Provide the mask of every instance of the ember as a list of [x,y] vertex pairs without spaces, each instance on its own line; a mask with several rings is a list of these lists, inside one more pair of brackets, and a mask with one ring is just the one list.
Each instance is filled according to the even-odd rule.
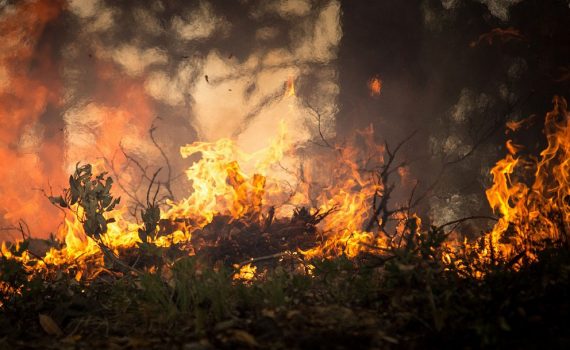
[[383,85],[382,80],[380,80],[380,78],[376,76],[376,77],[371,78],[368,82],[368,86],[370,93],[371,96],[374,97],[379,96],[381,93]]

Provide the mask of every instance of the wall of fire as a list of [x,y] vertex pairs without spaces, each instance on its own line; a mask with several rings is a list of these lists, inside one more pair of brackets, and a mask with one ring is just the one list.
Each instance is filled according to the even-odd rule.
[[169,160],[171,171],[162,171],[158,177],[171,176],[175,195],[186,195],[189,185],[180,175],[192,159],[185,161],[179,155],[180,146],[196,141],[215,141],[221,138],[232,138],[245,151],[252,152],[268,146],[282,127],[286,129],[286,142],[300,145],[317,133],[316,112],[321,116],[321,131],[328,136],[334,135],[334,116],[337,110],[338,76],[335,62],[342,33],[340,19],[340,3],[334,0],[292,1],[148,1],[38,1],[19,2],[2,1],[0,13],[0,28],[4,36],[0,48],[0,117],[2,121],[2,168],[0,189],[4,199],[0,207],[0,226],[10,226],[23,218],[35,234],[42,235],[54,230],[61,218],[39,190],[59,192],[77,162],[89,162],[112,173],[132,195],[145,190],[140,171],[165,166],[161,148]]
[[[158,177],[171,176],[175,195],[186,196],[189,187],[181,173],[193,159],[179,158],[179,146],[198,140],[211,141],[228,136],[249,152],[264,147],[279,131],[281,120],[286,124],[288,142],[297,145],[294,157],[309,157],[306,140],[319,138],[318,117],[324,138],[344,138],[351,131],[374,123],[377,138],[395,144],[415,130],[419,130],[403,155],[411,160],[409,172],[419,181],[419,187],[428,188],[439,177],[444,184],[431,194],[423,211],[441,222],[487,209],[483,195],[489,176],[488,169],[502,153],[503,133],[496,126],[510,119],[518,120],[533,114],[544,115],[554,94],[567,91],[569,79],[564,77],[569,45],[547,45],[551,42],[563,43],[567,29],[568,5],[566,1],[512,0],[482,0],[360,1],[314,0],[165,1],[45,0],[16,1],[4,0],[0,2],[0,131],[0,227],[10,227],[23,218],[38,237],[54,231],[62,214],[47,202],[45,192],[59,192],[77,161],[90,162],[111,171],[131,192],[144,191],[140,168],[151,171],[165,164],[160,149],[164,150],[172,166],[171,175],[163,170]],[[531,152],[541,148],[540,127],[530,127],[520,136]],[[381,94],[370,94],[368,83],[373,76],[382,80]],[[467,154],[475,145],[476,151],[464,161],[452,164],[442,175],[441,166]],[[484,36],[499,27],[504,35]],[[485,138],[485,130],[495,127],[495,131]],[[539,117],[534,125],[543,125]]]

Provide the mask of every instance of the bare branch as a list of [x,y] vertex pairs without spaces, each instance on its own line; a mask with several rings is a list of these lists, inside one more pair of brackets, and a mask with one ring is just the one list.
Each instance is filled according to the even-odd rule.
[[[158,143],[155,138],[154,131],[158,127],[154,126],[154,122],[149,130],[149,134],[152,142],[159,151],[166,165],[167,171],[166,177],[167,177],[166,181],[162,183],[166,189],[169,195],[169,199],[174,201],[175,197],[171,189],[172,173],[172,167],[169,159],[163,149]],[[156,117],[155,121],[160,119],[160,117]]]
[[[376,192],[373,199],[373,205],[374,211],[367,224],[365,227],[365,231],[371,231],[375,224],[379,225],[379,230],[383,231],[388,220],[395,213],[408,211],[410,207],[402,207],[391,210],[388,208],[388,204],[391,194],[395,187],[394,184],[388,186],[390,175],[402,164],[406,164],[406,161],[401,162],[397,167],[392,168],[392,165],[402,147],[414,137],[418,130],[414,130],[411,134],[398,143],[395,149],[391,151],[388,143],[385,141],[385,147],[388,158],[387,162],[380,168],[379,176],[381,184],[385,187],[382,193]],[[380,198],[380,202],[376,205],[378,198]],[[412,192],[412,197],[415,190],[415,186]]]
[[498,221],[498,218],[491,216],[468,216],[470,217],[466,217],[451,221],[444,224],[440,225],[436,228],[441,229],[445,227],[458,224],[471,220],[475,220],[482,219],[489,220]]
[[335,150],[336,148],[328,142],[324,135],[322,131],[322,116],[318,109],[312,106],[308,100],[303,100],[305,107],[312,111],[315,116],[315,118],[317,121],[317,129],[320,137],[324,144],[324,145],[318,143],[311,140],[310,141],[310,142],[320,146],[326,147]]

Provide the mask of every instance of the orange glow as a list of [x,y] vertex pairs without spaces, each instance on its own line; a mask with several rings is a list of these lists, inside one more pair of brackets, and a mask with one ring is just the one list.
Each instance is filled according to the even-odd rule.
[[486,33],[480,35],[477,40],[471,42],[469,47],[476,47],[484,43],[488,45],[492,45],[497,42],[502,43],[513,41],[520,41],[525,39],[518,29],[511,27],[506,28],[494,28],[490,31]]
[[62,1],[20,1],[0,13],[0,83],[0,161],[3,165],[0,169],[0,192],[2,196],[0,207],[0,226],[11,226],[21,219],[26,219],[32,233],[47,233],[55,227],[61,219],[60,212],[48,203],[38,188],[47,188],[48,181],[57,189],[66,177],[62,170],[63,158],[62,146],[63,134],[59,130],[62,126],[52,120],[54,116],[46,115],[46,109],[50,106],[59,106],[61,85],[56,73],[58,69],[53,62],[53,48],[38,42],[47,24],[58,17],[63,7]]
[[257,267],[250,264],[247,264],[240,267],[238,273],[236,273],[233,277],[234,280],[250,281],[254,279],[256,275],[257,271]]
[[290,76],[287,81],[285,85],[285,94],[283,94],[287,97],[290,97],[295,96],[295,81],[294,77]]
[[90,130],[93,134],[77,143],[73,142],[74,132],[57,110],[63,107],[63,88],[60,75],[61,68],[55,65],[53,48],[39,40],[48,24],[59,16],[66,5],[63,1],[48,0],[44,1],[26,1],[11,5],[0,16],[0,93],[0,161],[8,166],[0,168],[0,191],[4,199],[0,205],[0,226],[5,227],[13,225],[22,219],[29,225],[31,233],[36,237],[45,237],[62,223],[62,215],[45,197],[41,190],[58,192],[65,186],[66,168],[78,162],[98,163],[101,170],[106,166],[100,157],[114,158],[114,165],[118,170],[126,161],[118,150],[121,143],[131,146],[136,141],[139,147],[148,133],[154,114],[149,99],[144,91],[144,79],[124,77],[116,65],[95,56],[93,68],[97,78],[88,105],[78,112],[83,120],[86,114],[96,122]]
[[369,89],[370,95],[370,96],[375,97],[381,96],[380,95],[383,87],[383,83],[381,79],[377,76],[374,76],[369,80],[367,84]]
[[[568,225],[570,217],[570,204],[567,199],[570,194],[570,114],[568,113],[566,100],[560,97],[554,97],[554,110],[546,114],[545,129],[548,145],[541,153],[539,160],[515,158],[510,154],[498,162],[492,171],[495,184],[485,192],[492,209],[501,216],[491,233],[492,242],[506,257],[524,251],[528,258],[535,259],[533,249],[544,245],[548,241],[556,242],[567,240]],[[533,175],[530,185],[523,181],[525,175]],[[518,170],[524,174],[519,181]],[[534,169],[532,174],[528,174],[528,168]]]
[[73,146],[67,153],[68,165],[73,165],[78,161],[92,163],[99,162],[102,156],[108,159],[113,158],[115,167],[119,170],[126,160],[121,152],[117,152],[121,144],[128,149],[134,143],[140,147],[146,139],[154,117],[154,110],[144,90],[143,80],[123,76],[115,64],[104,62],[96,62],[94,68],[99,79],[92,97],[92,102],[82,109],[80,113],[89,115],[92,119],[97,121],[96,126],[91,128],[94,135],[92,142]]
[[506,133],[511,132],[517,131],[523,127],[528,127],[533,124],[535,117],[536,116],[532,115],[528,117],[518,121],[510,120],[506,122],[506,129],[507,127]]
[[[288,141],[288,132],[282,122],[278,137],[266,148],[249,154],[239,148],[234,140],[224,138],[213,142],[195,142],[181,147],[180,156],[194,160],[185,172],[190,190],[188,197],[176,202],[169,202],[162,208],[161,219],[176,224],[169,232],[163,232],[152,242],[161,248],[181,243],[187,244],[188,254],[193,254],[200,243],[191,241],[192,235],[213,221],[216,216],[226,216],[231,223],[260,224],[269,211],[279,219],[290,218],[293,211],[302,209],[315,217],[322,215],[313,228],[316,232],[314,244],[295,253],[307,258],[354,257],[364,253],[380,254],[393,247],[392,242],[418,238],[425,234],[420,218],[414,212],[394,211],[383,217],[371,217],[376,208],[372,199],[386,197],[388,191],[377,171],[385,165],[384,146],[377,144],[372,126],[356,133],[352,139],[341,145],[327,143],[327,154],[318,154],[312,159],[300,159],[288,170],[280,162],[288,156],[297,157],[296,151],[304,147]],[[22,188],[18,183],[25,182],[28,188],[41,187],[46,178],[64,179],[61,170],[63,162],[62,135],[38,142],[39,136],[25,134],[37,126],[49,104],[60,105],[60,83],[49,73],[54,71],[47,53],[33,48],[45,25],[59,14],[61,5],[54,1],[24,3],[0,23],[0,31],[8,35],[0,44],[0,74],[7,76],[7,82],[0,86],[0,117],[5,123],[0,130],[0,161],[11,166],[0,167],[0,179],[18,179],[11,182],[0,181],[4,202],[11,203],[9,208],[0,208],[1,219],[10,222],[41,212],[42,222],[35,229],[48,230],[59,217],[37,203],[48,203],[42,195]],[[462,254],[473,253],[478,257],[475,263],[494,263],[499,260],[508,261],[522,252],[527,259],[536,259],[533,249],[552,241],[568,239],[570,216],[570,118],[564,98],[555,97],[553,110],[546,115],[545,129],[548,145],[537,160],[519,155],[522,146],[506,141],[508,154],[496,163],[491,172],[493,184],[485,193],[491,208],[500,218],[491,231],[481,237],[482,247],[461,237],[460,233],[452,231],[446,245],[449,250],[441,259],[449,265]],[[155,111],[144,90],[144,78],[115,78],[121,73],[116,65],[108,62],[95,61],[94,68],[98,81],[90,100],[83,110],[96,120],[92,143],[72,148],[75,154],[65,154],[69,163],[79,160],[93,163],[100,172],[107,166],[99,159],[102,155],[110,158],[127,136],[137,140],[144,138],[150,127]],[[76,214],[66,218],[57,233],[63,244],[61,248],[51,248],[33,269],[45,268],[49,265],[74,266],[77,270],[76,280],[91,278],[105,269],[103,255],[98,243],[86,236],[82,224],[82,208],[76,207],[71,211]],[[141,243],[138,234],[141,225],[126,217],[126,206],[105,215],[114,220],[100,240],[117,255]],[[480,37],[478,44],[483,41],[522,39],[515,29],[505,29]],[[255,266],[247,264],[240,267],[234,279],[251,280],[258,274]],[[382,94],[383,82],[378,75],[367,81],[370,96],[377,97]],[[403,165],[397,168],[401,186],[411,188],[413,183],[409,168]],[[31,79],[29,66],[33,56],[43,53],[38,80]],[[296,97],[295,77],[290,76],[285,83],[283,97]],[[1,249],[4,256],[26,262],[33,258],[26,252],[17,258],[4,243]],[[507,122],[506,128],[513,132],[530,123],[532,118]],[[393,222],[392,232],[384,232],[387,221]],[[115,165],[119,169],[127,160],[119,157]]]
[[[570,195],[570,117],[565,99],[556,97],[554,101],[555,109],[547,114],[545,128],[548,145],[537,160],[516,158],[513,149],[491,169],[493,184],[486,192],[490,206],[500,217],[493,229],[482,237],[478,243],[466,240],[457,232],[451,232],[445,245],[447,252],[442,257],[444,263],[459,265],[465,255],[479,257],[469,263],[482,265],[511,260],[522,252],[527,259],[537,259],[533,250],[549,241],[556,242],[566,239],[570,217],[570,205],[567,200]],[[336,149],[327,161],[316,160],[313,165],[305,167],[304,178],[289,197],[289,204],[298,208],[310,202],[316,204],[311,213],[328,213],[318,225],[319,238],[314,247],[300,252],[307,258],[317,257],[324,258],[342,255],[353,258],[365,252],[378,254],[389,248],[396,237],[422,237],[422,221],[414,213],[396,212],[389,216],[396,224],[392,234],[376,229],[365,231],[373,208],[372,197],[383,195],[385,187],[374,173],[362,171],[357,159],[367,159],[376,166],[382,166],[384,148],[374,142],[374,129],[370,127],[355,134],[355,139],[365,143],[366,147],[354,147],[351,142]],[[286,130],[282,129],[280,137],[268,148],[252,154],[241,151],[231,140],[223,139],[215,143],[197,142],[180,148],[183,157],[201,156],[186,171],[193,190],[189,197],[177,203],[170,203],[170,208],[161,214],[164,219],[175,220],[183,217],[187,223],[154,240],[158,246],[165,247],[182,242],[189,243],[193,231],[206,225],[217,215],[229,215],[236,220],[259,221],[270,206],[277,205],[275,194],[285,191],[274,179],[267,177],[268,171],[288,150],[284,141]],[[59,233],[65,243],[62,249],[52,248],[35,268],[45,268],[45,263],[55,265],[70,264],[78,268],[77,279],[89,278],[99,273],[103,265],[103,256],[97,244],[86,236],[79,219],[75,216],[66,220]],[[137,231],[140,226],[123,218],[121,208],[108,215],[116,219],[101,240],[116,254],[139,243]],[[256,276],[256,267],[248,264],[241,267],[234,279],[250,280]],[[3,255],[24,261],[31,259],[27,253],[14,258],[4,244],[2,251]],[[407,168],[400,168],[399,173],[404,178],[408,176]],[[528,183],[518,179],[533,177],[533,181]],[[317,192],[311,190],[320,183]],[[81,208],[75,208],[81,218]],[[479,271],[474,274],[479,277],[483,272]]]
[[524,146],[515,144],[511,141],[513,140],[508,140],[506,143],[506,147],[509,152],[511,155],[515,155],[521,150],[525,147]]

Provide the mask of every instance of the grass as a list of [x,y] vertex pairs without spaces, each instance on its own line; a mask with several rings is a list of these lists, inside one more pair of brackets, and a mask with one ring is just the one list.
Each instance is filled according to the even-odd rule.
[[[366,257],[351,260],[343,257],[313,262],[311,275],[292,270],[286,265],[268,269],[256,280],[247,282],[232,280],[233,270],[222,266],[206,265],[194,256],[177,260],[171,267],[138,276],[101,275],[93,281],[77,281],[74,274],[63,269],[25,278],[23,270],[6,259],[2,261],[2,279],[6,285],[18,286],[18,291],[5,291],[0,319],[0,346],[7,348],[236,348],[434,348],[451,346],[461,348],[568,348],[570,341],[568,321],[570,293],[570,253],[564,247],[541,250],[539,261],[523,265],[519,271],[502,267],[493,269],[482,279],[466,277],[425,256],[400,254],[387,261]],[[38,320],[46,315],[61,332],[52,331]]]

